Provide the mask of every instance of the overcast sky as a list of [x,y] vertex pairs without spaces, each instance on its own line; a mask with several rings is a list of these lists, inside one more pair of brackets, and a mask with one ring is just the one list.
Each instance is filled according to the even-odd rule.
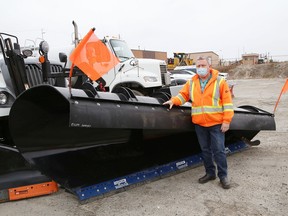
[[240,58],[243,53],[250,53],[269,54],[273,59],[288,60],[288,0],[282,0],[175,0],[75,0],[6,0],[1,3],[0,24],[0,31],[18,36],[21,45],[28,44],[33,40],[38,44],[42,36],[49,43],[51,48],[71,44],[73,29],[72,20],[77,23],[82,38],[92,27],[96,28],[95,34],[101,39],[104,35],[119,36],[126,41],[131,49],[141,49],[167,52],[168,57],[172,57],[174,52],[196,52],[213,51],[226,60]]

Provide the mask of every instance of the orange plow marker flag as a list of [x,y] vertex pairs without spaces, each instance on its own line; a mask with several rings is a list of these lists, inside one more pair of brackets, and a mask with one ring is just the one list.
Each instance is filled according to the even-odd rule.
[[[69,57],[72,63],[72,69],[76,65],[80,69],[92,80],[94,81],[98,79],[119,63],[118,59],[106,46],[102,41],[98,39],[94,32],[95,28],[92,28],[87,34],[81,41]],[[72,75],[72,70],[70,70],[70,78]]]
[[284,94],[288,89],[288,79],[286,79],[286,81],[281,91],[277,101],[274,109],[274,114],[276,110],[276,108],[280,100],[282,94]]

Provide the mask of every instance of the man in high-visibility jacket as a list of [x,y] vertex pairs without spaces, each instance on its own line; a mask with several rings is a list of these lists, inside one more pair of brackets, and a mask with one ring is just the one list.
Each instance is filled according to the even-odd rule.
[[226,189],[230,188],[230,183],[228,179],[227,167],[227,162],[225,150],[225,132],[228,130],[234,114],[231,92],[227,83],[222,77],[218,76],[218,71],[211,68],[209,63],[210,59],[203,57],[199,57],[196,62],[196,66],[197,74],[187,81],[177,95],[164,103],[164,105],[169,105],[170,110],[175,105],[179,106],[191,100],[192,109],[191,113],[192,121],[195,125],[195,129],[200,146],[202,151],[202,155],[206,174],[199,179],[199,183],[205,183],[211,180],[216,180],[216,167],[214,163],[215,162],[217,166],[217,175],[223,188]]

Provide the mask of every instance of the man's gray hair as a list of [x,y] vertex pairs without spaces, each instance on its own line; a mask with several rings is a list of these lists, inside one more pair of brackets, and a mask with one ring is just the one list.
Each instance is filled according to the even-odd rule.
[[212,63],[211,58],[212,57],[200,56],[197,58],[197,62],[199,60],[206,60],[209,66],[210,64],[211,66],[211,61]]

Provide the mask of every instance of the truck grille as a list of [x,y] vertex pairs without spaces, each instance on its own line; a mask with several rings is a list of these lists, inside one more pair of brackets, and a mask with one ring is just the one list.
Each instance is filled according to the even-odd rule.
[[[43,84],[42,70],[40,65],[36,64],[26,64],[25,66],[28,83],[30,87],[38,85]],[[55,65],[51,64],[50,69],[51,67],[51,74],[60,73],[62,73],[62,66],[60,65]],[[55,78],[48,78],[48,80],[47,84],[54,85],[56,81]]]
[[167,73],[167,65],[160,65],[160,68],[161,74],[166,73]]
[[167,85],[171,84],[170,77],[167,72],[167,65],[160,65],[161,76],[162,84],[163,85]]

